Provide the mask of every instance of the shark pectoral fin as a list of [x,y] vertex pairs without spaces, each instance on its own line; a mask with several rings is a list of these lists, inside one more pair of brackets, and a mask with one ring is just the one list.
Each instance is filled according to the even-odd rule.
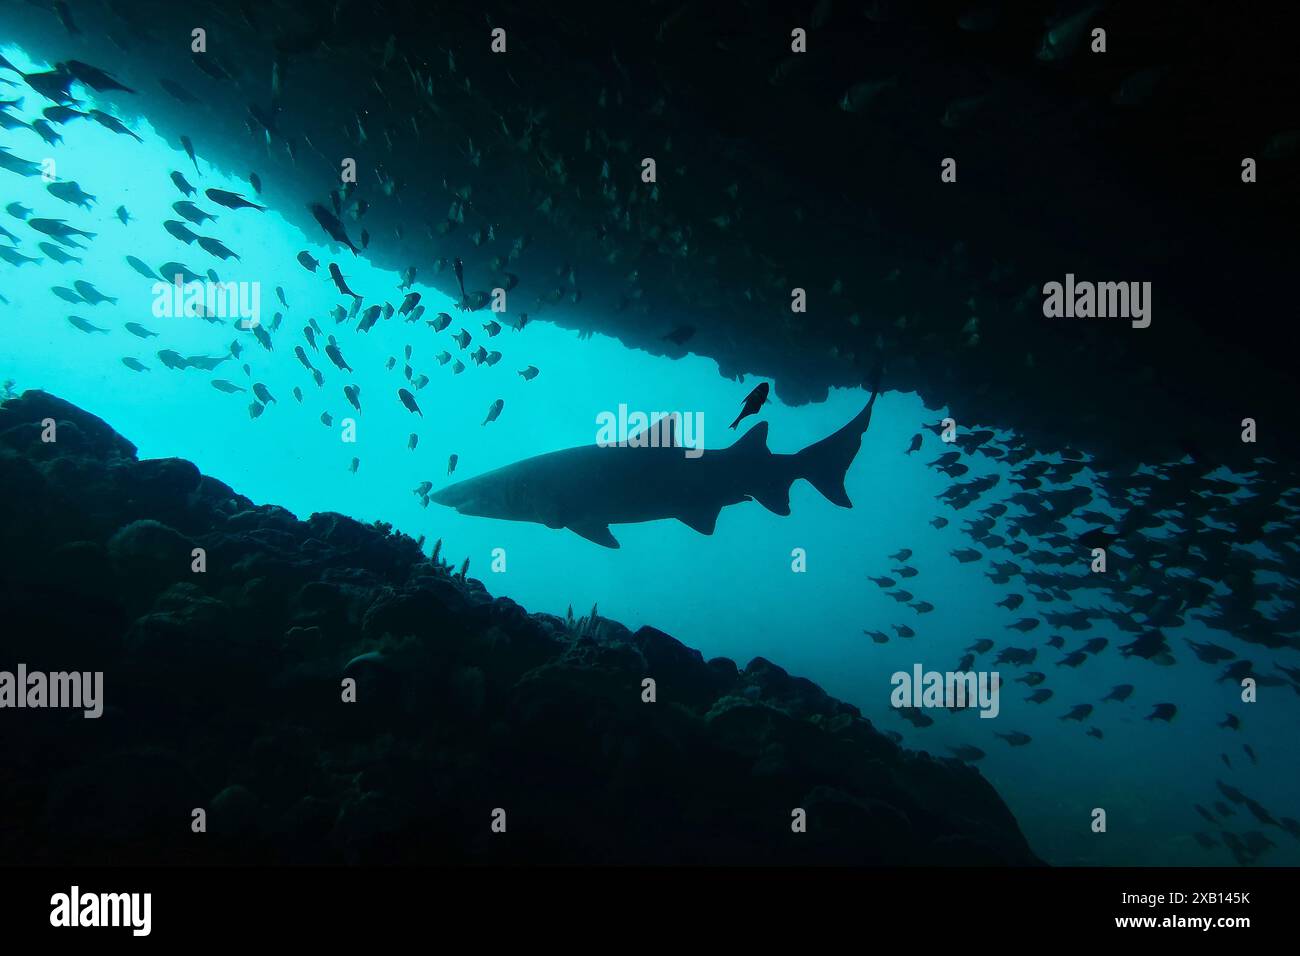
[[705,535],[713,535],[721,509],[702,508],[690,511],[686,511],[675,516],[689,527],[698,532]]
[[592,524],[570,524],[566,526],[575,533],[592,542],[607,548],[617,549],[621,546],[610,531],[608,525],[591,523]]

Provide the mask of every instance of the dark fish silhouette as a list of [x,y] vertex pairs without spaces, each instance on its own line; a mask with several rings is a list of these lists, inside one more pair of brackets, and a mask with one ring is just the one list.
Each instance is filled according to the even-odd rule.
[[734,430],[743,419],[758,412],[767,399],[769,392],[769,383],[763,382],[753,389],[745,399],[740,413],[729,427]]

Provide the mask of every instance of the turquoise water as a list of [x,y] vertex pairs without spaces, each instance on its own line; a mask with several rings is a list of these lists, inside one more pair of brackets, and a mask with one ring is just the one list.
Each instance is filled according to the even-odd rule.
[[[449,455],[458,455],[457,480],[536,454],[595,441],[597,416],[619,408],[704,414],[706,446],[724,446],[736,438],[726,427],[757,380],[728,381],[712,360],[692,355],[675,361],[631,350],[600,334],[585,338],[547,322],[561,307],[490,340],[481,328],[491,313],[460,313],[450,299],[416,279],[426,319],[443,310],[454,318],[443,333],[395,315],[364,334],[328,314],[348,297],[338,295],[325,270],[335,261],[367,305],[402,302],[401,277],[290,225],[278,215],[276,182],[254,195],[245,170],[214,169],[204,160],[201,131],[193,131],[200,169],[140,117],[119,113],[143,143],[80,119],[57,128],[64,142],[52,148],[29,130],[5,131],[0,144],[34,163],[52,156],[60,180],[73,180],[99,199],[88,212],[51,197],[41,180],[0,171],[0,205],[16,201],[95,234],[79,263],[57,264],[36,248],[45,238],[5,212],[0,220],[36,264],[0,265],[1,379],[52,392],[102,417],[139,446],[141,457],[183,456],[257,502],[279,504],[302,516],[325,509],[389,523],[413,536],[443,540],[443,556],[532,611],[599,613],[632,627],[654,625],[710,656],[763,657],[816,682],[913,746],[946,756],[948,747],[971,743],[988,753],[979,766],[1014,810],[1035,851],[1054,863],[1231,864],[1227,852],[1197,848],[1190,833],[1208,828],[1191,807],[1216,801],[1215,777],[1239,787],[1281,816],[1300,817],[1300,786],[1289,729],[1300,715],[1300,699],[1288,688],[1266,689],[1252,709],[1185,649],[1183,636],[1224,644],[1262,665],[1273,655],[1195,623],[1166,633],[1179,661],[1171,668],[1120,656],[1115,646],[1133,639],[1100,621],[1088,632],[1011,632],[1006,625],[1037,610],[1070,611],[1063,601],[1037,608],[1032,597],[1014,614],[993,605],[1010,591],[1029,592],[1022,584],[995,586],[985,576],[991,557],[961,566],[948,553],[971,545],[958,526],[1011,493],[1004,466],[974,455],[966,480],[1000,471],[1004,482],[965,512],[952,512],[934,498],[952,482],[924,464],[949,449],[928,433],[921,453],[902,454],[921,425],[961,411],[927,410],[915,394],[882,395],[846,484],[854,509],[837,509],[803,481],[791,491],[792,516],[781,518],[752,502],[723,510],[713,536],[702,536],[674,520],[612,528],[622,549],[608,551],[563,530],[463,516],[421,501],[412,491],[422,481],[444,486]],[[979,638],[1040,650],[1033,668],[998,667],[1008,681],[1028,668],[1044,671],[1056,696],[1043,706],[1025,702],[1024,684],[1008,684],[997,720],[930,710],[935,725],[918,731],[890,710],[890,677],[898,669],[954,669],[965,648]],[[155,267],[178,260],[199,274],[214,268],[222,280],[260,283],[262,325],[283,313],[270,353],[231,323],[153,316],[153,285],[125,264],[128,253]],[[821,404],[791,408],[773,400],[763,411],[773,452],[795,452],[842,426],[863,407],[865,392],[841,390]],[[242,258],[223,262],[161,228],[182,196],[168,177],[176,169],[201,190],[192,201],[219,218],[193,231],[219,238]],[[922,617],[866,580],[900,565],[886,556],[905,547],[919,575],[901,584],[936,610]],[[212,371],[167,369],[156,351],[221,357],[236,339],[244,351]],[[353,374],[339,371],[301,336],[310,318],[336,337]],[[68,305],[49,290],[85,278],[118,303]],[[270,207],[265,211],[223,209],[202,197],[211,186],[236,191]],[[408,344],[413,375],[430,379],[415,395],[424,417],[409,412],[398,400]],[[1055,666],[1060,657],[1098,635],[1111,645],[1076,670]],[[12,114],[31,122],[49,102],[19,85],[0,98],[26,97]],[[1262,863],[1298,863],[1297,843],[1279,830],[1268,831],[1277,846]],[[263,383],[276,398],[256,420],[249,415],[252,383]],[[1168,725],[1143,719],[1160,700],[1178,703],[1179,715]],[[1097,709],[1084,725],[1058,720],[1071,706],[1087,701]],[[1100,698],[1119,682],[1137,685],[1129,702],[1101,704]],[[319,389],[293,354],[302,344],[326,381]],[[468,356],[480,344],[505,356],[495,367],[477,366]],[[1033,744],[1012,750],[993,733],[1030,733]],[[1216,729],[1228,709],[1243,716],[1243,734]],[[433,358],[445,349],[468,366],[459,376]],[[1090,832],[1092,808],[1107,808],[1109,833]],[[76,314],[109,332],[86,334],[67,323]],[[145,342],[122,327],[136,321],[160,335]],[[303,249],[322,263],[314,275],[294,261]],[[343,397],[344,384],[360,385],[360,414]],[[209,384],[216,377],[250,390],[226,395]],[[341,422],[356,419],[356,443],[343,441]],[[463,327],[474,339],[464,352],[450,338]],[[793,549],[807,553],[807,571],[792,571]],[[1043,645],[1049,633],[1065,634],[1063,652]],[[889,644],[874,644],[863,629],[890,632]],[[483,425],[489,406],[503,399],[499,420]],[[894,623],[915,628],[912,640],[893,637]],[[506,571],[490,570],[497,548],[505,550]],[[113,214],[120,204],[135,218],[125,227]],[[12,46],[3,55],[20,66],[30,62]],[[515,373],[531,364],[541,371],[531,382]],[[131,372],[123,358],[136,357],[149,371]],[[1243,741],[1255,748],[1257,767],[1240,751]],[[952,522],[940,531],[927,523],[938,514]],[[1237,817],[1238,830],[1262,829]]]

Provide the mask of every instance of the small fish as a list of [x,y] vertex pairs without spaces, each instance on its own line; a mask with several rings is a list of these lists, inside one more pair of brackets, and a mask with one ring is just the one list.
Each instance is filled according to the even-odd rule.
[[223,244],[220,240],[213,237],[207,237],[199,236],[197,239],[199,245],[210,254],[223,260],[233,258],[238,261],[241,257]]
[[517,373],[526,381],[530,381],[538,376],[539,370],[534,366],[530,365]]
[[97,290],[90,282],[83,280],[78,280],[72,285],[86,302],[93,305],[105,302],[115,305],[119,302],[117,298],[105,295]]
[[62,300],[75,304],[80,304],[84,301],[81,296],[71,289],[65,287],[57,286],[51,288],[52,293]]
[[404,406],[410,411],[422,417],[422,413],[412,393],[404,388],[398,390],[399,398]]
[[314,217],[328,235],[340,244],[346,246],[356,255],[359,251],[347,236],[346,231],[339,219],[323,206],[318,203],[314,203],[308,206]]
[[0,147],[0,167],[24,176],[33,177],[43,174],[43,169],[41,165],[16,156],[4,147]]
[[458,454],[451,454],[448,461],[447,474],[449,476],[453,474],[457,466],[458,460]]
[[146,264],[135,256],[127,255],[126,260],[133,270],[144,277],[153,280],[158,280],[158,275]]
[[461,295],[461,299],[460,308],[464,310],[467,298],[464,283],[463,261],[458,257],[453,258],[453,267],[458,283]]
[[265,409],[263,405],[255,401],[248,406],[249,415],[250,419],[256,419],[264,413]]
[[760,382],[747,396],[743,402],[741,411],[729,427],[734,430],[743,419],[758,412],[767,400],[769,392],[769,382]]
[[411,433],[408,438],[407,446],[408,450],[415,450],[418,444],[418,434],[415,433]]
[[7,212],[12,216],[16,218],[25,220],[31,213],[32,209],[19,202],[11,202],[5,207]]
[[453,338],[458,344],[462,350],[466,349],[471,340],[471,337],[467,331],[462,328]]
[[50,124],[46,119],[39,119],[30,124],[30,128],[37,133],[46,144],[52,146],[59,146],[63,141],[63,137]]
[[62,125],[78,118],[86,118],[87,114],[66,105],[53,105],[42,110],[42,115],[51,122]]
[[361,411],[361,407],[359,401],[359,394],[360,390],[358,386],[352,385],[345,385],[343,391],[347,400],[357,411]]
[[1106,696],[1102,698],[1102,702],[1111,701],[1122,702],[1128,699],[1132,694],[1135,686],[1127,684],[1121,684],[1115,686]]
[[117,209],[115,215],[121,221],[123,225],[127,225],[133,218],[124,205],[120,205]]
[[[84,237],[88,239],[95,239],[95,233],[88,233],[67,224],[63,219],[29,219],[26,224],[39,233],[43,233],[61,246],[72,248],[86,248],[72,241],[72,237]],[[0,155],[3,155],[4,148],[0,146]]]
[[352,372],[353,370],[345,361],[336,343],[334,343],[331,336],[331,342],[326,346],[325,351],[327,356],[336,367],[343,371]]
[[350,473],[357,474],[359,467],[359,458],[353,457],[350,464],[349,469]]
[[201,227],[205,222],[215,222],[217,217],[201,209],[195,204],[187,199],[172,204],[172,208],[181,216],[188,221]]
[[504,404],[503,399],[497,399],[492,404],[489,409],[486,417],[482,424],[483,425],[496,421],[503,410]]
[[328,412],[323,412],[320,417],[321,422],[328,427],[332,426],[332,418]]
[[315,273],[319,265],[319,260],[315,259],[307,251],[303,251],[297,254],[297,261],[310,272]]
[[[134,94],[134,90],[122,84],[110,74],[89,64],[76,60],[69,60],[62,63],[61,67],[79,82],[99,92],[118,91]],[[61,9],[60,16],[66,27],[72,23],[65,4],[55,3],[55,10]],[[70,32],[80,32],[70,27]]]
[[126,367],[137,372],[148,370],[147,366],[143,365],[139,360],[132,357],[125,357],[120,360]]
[[81,331],[87,333],[107,333],[111,330],[95,326],[85,319],[71,314],[68,318],[69,323]]
[[450,324],[452,320],[450,315],[444,312],[440,312],[435,315],[434,319],[429,320],[429,324],[435,332],[440,332],[446,329]]
[[162,227],[171,235],[175,238],[187,244],[191,244],[200,237],[192,231],[183,223],[177,220],[165,220]]
[[194,195],[197,191],[195,187],[188,183],[183,174],[178,171],[172,171],[170,177],[173,182],[180,191],[187,197]]
[[202,355],[186,356],[185,359],[186,367],[192,367],[201,369],[207,371],[212,371],[229,358],[229,356],[212,357]]
[[203,277],[194,272],[179,262],[168,262],[159,267],[158,272],[164,281],[189,283],[190,282],[202,282]]
[[147,339],[151,337],[159,337],[159,333],[154,332],[139,324],[134,322],[127,322],[124,327],[127,331],[134,335],[143,339]]
[[64,202],[88,210],[92,208],[93,203],[97,201],[95,196],[85,193],[75,181],[49,183],[46,190],[52,195]]
[[195,168],[196,174],[201,174],[193,145],[190,139],[187,135],[180,135],[179,140],[181,145],[187,155],[191,160]]
[[220,379],[214,379],[209,383],[215,388],[220,391],[230,394],[246,392],[246,389],[228,381]]
[[1151,713],[1143,719],[1150,720],[1162,720],[1166,722],[1171,721],[1177,712],[1177,707],[1171,703],[1156,703]]
[[331,278],[338,289],[343,294],[352,296],[355,301],[359,301],[363,298],[353,291],[348,287],[344,277],[338,267],[336,263],[329,263],[328,270]]
[[265,211],[266,207],[258,205],[249,201],[237,193],[215,188],[210,188],[204,191],[209,200],[219,205],[235,210],[243,208],[248,208],[260,211]]
[[28,263],[37,263],[42,261],[38,258],[26,256],[9,247],[0,247],[0,258],[13,265],[18,266]]
[[1004,739],[1012,747],[1024,746],[1030,743],[1032,739],[1030,736],[1021,732],[1013,731],[1006,734],[995,732],[994,736]]
[[47,242],[40,242],[38,247],[45,255],[60,264],[65,264],[69,262],[82,263],[82,259],[64,252],[62,249],[53,243]]
[[253,392],[263,404],[277,403],[276,400],[265,385],[260,383],[253,384]]
[[159,350],[156,354],[165,367],[174,370],[183,370],[189,366],[184,357],[173,350]]

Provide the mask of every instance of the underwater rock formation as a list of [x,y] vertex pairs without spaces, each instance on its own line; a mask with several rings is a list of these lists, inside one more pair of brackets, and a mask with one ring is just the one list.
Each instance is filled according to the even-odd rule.
[[[611,19],[605,3],[509,4],[488,25],[480,3],[202,4],[210,47],[192,52],[193,7],[161,0],[125,3],[75,4],[76,35],[43,4],[8,4],[5,35],[51,64],[75,56],[110,70],[135,92],[115,97],[114,109],[144,116],[170,140],[193,136],[206,164],[258,171],[276,212],[311,236],[322,232],[307,210],[339,185],[339,161],[355,157],[364,171],[346,226],[374,237],[362,255],[395,272],[419,262],[422,282],[456,295],[450,261],[462,257],[471,292],[518,284],[512,310],[588,334],[596,330],[654,354],[710,356],[725,376],[771,377],[777,397],[790,405],[825,399],[829,387],[859,387],[883,358],[890,389],[916,392],[965,423],[1016,429],[1039,449],[1077,448],[1119,465],[1179,456],[1191,444],[1217,460],[1237,447],[1240,418],[1289,402],[1292,376],[1286,352],[1261,345],[1289,333],[1300,155],[1289,97],[1298,76],[1287,33],[1243,5],[852,3],[627,4]],[[1145,332],[1111,321],[1047,319],[1041,290],[1069,272],[1094,281],[1151,281],[1158,314]],[[1086,12],[1065,34],[1080,37],[1082,24],[1106,27],[1113,48],[1093,56],[1082,43],[1058,44],[1058,6]],[[1290,416],[1275,416],[1268,429],[1289,465],[1300,459],[1300,428]],[[794,26],[814,33],[806,57],[789,48]],[[1261,160],[1259,182],[1241,182],[1243,156]],[[656,186],[641,182],[642,158],[658,158]],[[488,30],[509,31],[509,53],[493,52]],[[943,158],[961,161],[957,182],[940,182]],[[791,312],[792,289],[808,291],[808,313]]]
[[[418,542],[391,529],[328,513],[301,520],[273,505],[258,506],[182,459],[138,460],[134,446],[99,419],[43,391],[30,391],[0,406],[0,584],[3,594],[0,669],[103,671],[103,717],[88,721],[77,711],[7,709],[0,791],[8,808],[0,828],[0,859],[12,863],[686,863],[1037,864],[1010,811],[975,768],[900,748],[851,707],[760,657],[741,669],[727,659],[709,659],[649,626],[633,631],[593,614],[578,621],[531,613],[425,554]],[[807,833],[792,833],[793,809],[807,811]],[[355,680],[356,703],[342,702],[344,678]],[[206,813],[206,833],[193,832],[193,812]],[[655,702],[643,702],[645,678],[655,680]],[[505,810],[506,832],[492,830],[496,809]]]

